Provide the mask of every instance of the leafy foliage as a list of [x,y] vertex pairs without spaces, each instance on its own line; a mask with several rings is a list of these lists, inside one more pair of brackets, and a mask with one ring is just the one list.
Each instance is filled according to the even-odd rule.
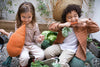
[[48,11],[46,6],[44,2],[41,0],[36,0],[40,3],[38,3],[38,8],[37,6],[39,12],[40,10],[41,14],[40,13],[41,17],[43,15],[49,16],[49,11]]
[[100,48],[100,43],[95,39],[93,39],[89,37],[88,36],[87,41],[89,43],[93,43],[99,50]]
[[65,38],[66,37],[68,36],[68,32],[71,32],[70,28],[66,27],[65,26],[62,30],[62,34]]
[[56,40],[58,32],[57,34],[57,32],[47,31],[43,31],[41,34],[45,36],[45,39],[41,45],[41,48],[44,49],[48,47],[53,44],[54,41]]
[[44,64],[42,61],[36,60],[34,60],[36,61],[31,63],[31,67],[49,67],[49,66]]
[[50,41],[48,40],[44,40],[42,44],[41,43],[41,48],[44,49],[45,49],[51,45]]
[[1,11],[5,10],[9,12],[10,14],[15,12],[13,11],[15,10],[8,9],[8,6],[12,6],[12,0],[0,0],[0,10],[3,10]]

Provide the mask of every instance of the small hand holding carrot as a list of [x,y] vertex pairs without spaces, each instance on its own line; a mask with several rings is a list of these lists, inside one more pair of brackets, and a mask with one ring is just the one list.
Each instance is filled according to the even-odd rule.
[[45,36],[40,34],[38,37],[37,41],[40,43],[43,42],[44,38],[44,37]]
[[65,22],[67,23],[63,23],[59,24],[59,26],[60,28],[65,27],[70,27],[71,23],[69,22]]
[[83,18],[85,19],[80,19],[76,21],[78,22],[73,22],[72,21],[71,26],[75,27],[76,26],[80,27],[84,27],[88,24],[86,23],[89,23],[93,21],[91,19]]
[[89,23],[93,21],[91,19],[83,18],[85,19],[81,19],[77,22],[82,26],[84,27],[88,24],[86,23]]

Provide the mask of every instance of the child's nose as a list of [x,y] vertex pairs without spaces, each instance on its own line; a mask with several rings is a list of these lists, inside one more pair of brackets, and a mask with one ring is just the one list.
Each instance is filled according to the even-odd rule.
[[74,18],[72,18],[72,22],[75,22],[77,20]]
[[26,17],[25,22],[28,22],[28,19]]

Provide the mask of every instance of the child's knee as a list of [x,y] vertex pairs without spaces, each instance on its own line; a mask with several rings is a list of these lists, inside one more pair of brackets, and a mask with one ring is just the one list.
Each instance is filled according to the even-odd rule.
[[43,60],[44,58],[44,51],[41,51],[41,52],[36,55],[35,54],[35,59],[39,60]]
[[24,56],[22,57],[20,57],[19,60],[22,61],[27,61],[31,58],[30,57]]
[[51,50],[47,49],[44,51],[45,57],[45,58],[49,59],[50,58],[55,57],[55,52]]
[[52,45],[54,46],[48,47],[47,50],[46,48],[44,52],[45,56],[47,59],[50,58],[54,57],[60,54],[60,50],[58,46],[56,45]]

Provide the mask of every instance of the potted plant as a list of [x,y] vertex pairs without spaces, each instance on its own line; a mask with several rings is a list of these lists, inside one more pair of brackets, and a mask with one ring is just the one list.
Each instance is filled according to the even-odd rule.
[[100,43],[97,39],[89,38],[88,36],[87,41],[88,45],[87,46],[90,51],[98,58],[100,58]]

